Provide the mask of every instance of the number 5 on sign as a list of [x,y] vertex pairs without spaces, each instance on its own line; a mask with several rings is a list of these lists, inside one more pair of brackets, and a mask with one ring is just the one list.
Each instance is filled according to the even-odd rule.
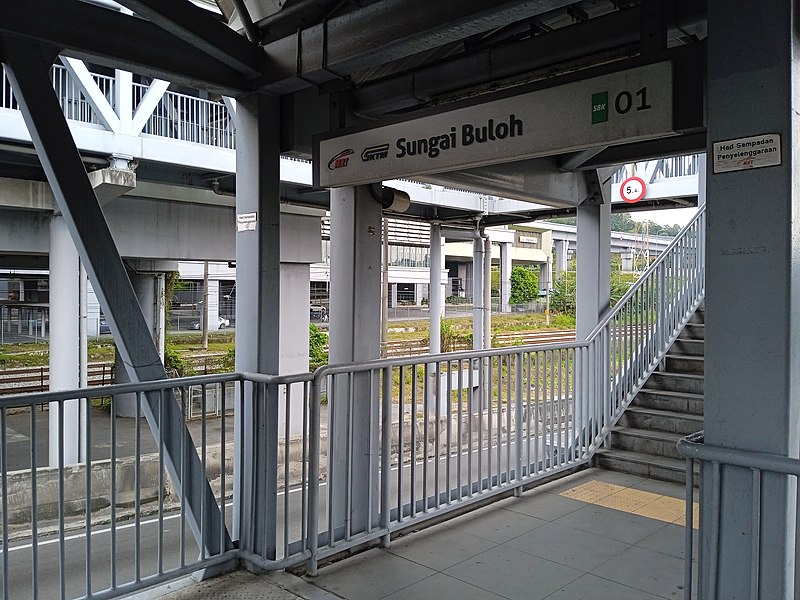
[[621,199],[628,203],[636,203],[644,198],[646,191],[646,184],[642,178],[634,176],[635,177],[630,177],[623,181],[620,188]]

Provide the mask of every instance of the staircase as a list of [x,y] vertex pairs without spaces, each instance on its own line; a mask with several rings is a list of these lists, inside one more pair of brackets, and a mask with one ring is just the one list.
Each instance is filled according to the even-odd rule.
[[683,436],[703,429],[704,359],[704,304],[700,305],[669,350],[660,369],[652,373],[612,431],[610,447],[599,450],[595,456],[595,464],[601,468],[644,476],[650,478],[676,482],[685,482],[685,460],[677,452],[676,443]]

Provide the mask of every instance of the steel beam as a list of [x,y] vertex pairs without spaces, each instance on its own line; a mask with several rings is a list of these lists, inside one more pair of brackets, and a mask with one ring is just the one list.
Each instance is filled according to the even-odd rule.
[[210,56],[214,57],[237,70],[249,78],[257,77],[260,73],[264,58],[263,50],[240,35],[206,11],[187,0],[171,0],[167,2],[160,0],[118,0],[119,3]]
[[16,36],[56,46],[60,54],[88,60],[95,63],[163,79],[197,88],[235,95],[249,87],[242,73],[221,61],[198,51],[196,47],[180,39],[159,27],[142,19],[74,0],[28,0],[22,3],[11,0],[0,0],[0,35]]
[[265,72],[265,90],[284,93],[344,78],[348,75],[429,50],[551,11],[569,5],[571,0],[508,0],[488,3],[484,0],[453,0],[434,2],[427,0],[382,0],[358,10],[331,19],[264,46],[270,60]]
[[[58,50],[27,42],[0,38],[4,65],[59,209],[109,322],[132,381],[166,380],[166,374],[109,229],[90,182],[52,86],[48,73]],[[142,400],[143,410],[156,440],[163,439],[165,465],[179,493],[185,488],[187,516],[198,545],[213,555],[232,547],[226,532],[223,548],[220,540],[221,516],[179,407],[171,392],[163,403],[158,394],[148,394]],[[181,465],[182,455],[189,461],[189,465]],[[166,428],[162,437],[158,430]]]

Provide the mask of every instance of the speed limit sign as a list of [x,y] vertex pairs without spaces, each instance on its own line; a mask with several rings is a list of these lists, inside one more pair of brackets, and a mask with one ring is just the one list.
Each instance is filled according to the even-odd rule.
[[628,203],[635,203],[644,198],[646,191],[646,185],[644,179],[634,176],[626,179],[622,182],[620,189],[621,198]]

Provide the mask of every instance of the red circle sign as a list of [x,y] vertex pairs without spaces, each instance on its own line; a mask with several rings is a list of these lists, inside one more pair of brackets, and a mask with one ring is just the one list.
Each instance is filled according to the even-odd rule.
[[621,198],[628,203],[636,203],[644,198],[646,191],[646,185],[644,179],[634,176],[626,179],[622,182],[620,189]]

